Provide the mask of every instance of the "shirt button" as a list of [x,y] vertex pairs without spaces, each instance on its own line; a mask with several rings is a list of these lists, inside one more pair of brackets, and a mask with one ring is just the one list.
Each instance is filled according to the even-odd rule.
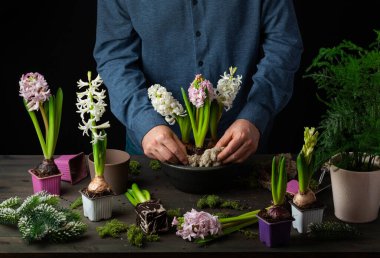
[[199,61],[198,64],[198,66],[203,66],[203,61]]
[[192,1],[193,5],[197,5],[198,1],[196,0],[194,0]]
[[201,32],[200,31],[196,31],[196,34],[194,34],[198,37],[202,36],[201,35]]

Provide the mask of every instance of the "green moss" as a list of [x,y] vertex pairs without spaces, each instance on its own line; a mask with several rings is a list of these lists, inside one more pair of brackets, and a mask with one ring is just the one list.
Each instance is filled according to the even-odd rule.
[[255,231],[242,229],[238,231],[243,234],[247,239],[257,239],[258,237],[258,232],[253,232]]
[[175,208],[177,209],[168,209],[167,211],[167,215],[169,218],[180,217],[183,215],[180,208]]
[[74,209],[78,208],[78,207],[83,205],[82,201],[82,197],[81,196],[79,197],[73,201],[70,205],[70,209]]
[[130,244],[134,246],[141,247],[143,246],[144,240],[144,234],[142,230],[137,226],[133,224],[133,225],[130,226],[127,233],[127,239]]
[[118,238],[124,233],[128,231],[128,225],[116,219],[113,219],[105,224],[104,226],[100,226],[96,228],[96,230],[101,238],[109,237]]
[[197,207],[201,209],[208,208],[225,208],[239,210],[243,210],[244,206],[238,201],[234,200],[224,200],[218,196],[216,195],[206,195],[202,197],[197,201]]
[[157,242],[161,239],[160,238],[157,234],[153,234],[149,235],[146,235],[145,238],[147,242]]
[[157,160],[151,160],[149,164],[149,167],[153,170],[157,170],[161,169],[161,163]]
[[129,171],[131,175],[136,176],[140,175],[141,171],[141,166],[140,162],[139,162],[136,160],[130,160],[129,167]]

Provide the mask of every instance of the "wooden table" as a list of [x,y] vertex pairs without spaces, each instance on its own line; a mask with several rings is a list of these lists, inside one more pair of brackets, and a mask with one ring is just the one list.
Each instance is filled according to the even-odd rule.
[[[37,244],[27,244],[20,236],[18,230],[14,227],[0,225],[0,258],[17,256],[32,257],[41,257],[80,256],[86,253],[93,257],[97,256],[114,257],[126,257],[133,254],[133,257],[147,256],[162,257],[190,257],[196,255],[196,257],[209,256],[255,257],[265,255],[265,257],[278,257],[280,252],[282,257],[312,257],[319,256],[324,253],[334,253],[334,256],[351,257],[362,256],[380,256],[380,219],[371,223],[355,225],[362,234],[359,239],[342,241],[316,241],[298,233],[292,228],[290,246],[279,248],[267,248],[257,239],[246,239],[242,234],[238,232],[212,243],[205,247],[200,247],[194,243],[183,240],[173,233],[161,235],[160,242],[149,243],[143,248],[139,248],[129,245],[126,239],[101,239],[94,228],[105,224],[105,222],[91,222],[84,217],[84,222],[89,225],[88,230],[82,238],[74,242],[62,244],[41,243]],[[185,212],[196,206],[196,202],[202,195],[184,193],[175,189],[170,183],[162,170],[152,171],[148,165],[149,160],[142,156],[136,156],[131,158],[142,162],[142,171],[141,175],[130,178],[130,182],[134,181],[144,188],[149,189],[154,197],[162,200],[166,208],[182,208]],[[2,155],[0,159],[0,202],[12,196],[24,197],[33,194],[31,179],[27,170],[42,160],[41,156]],[[240,186],[229,189],[217,194],[223,198],[240,200],[254,209],[259,209],[267,206],[271,199],[270,191],[261,188],[255,189]],[[114,204],[113,217],[128,223],[135,223],[135,214],[132,206],[123,195],[114,197]],[[66,207],[79,196],[78,190],[88,185],[89,177],[74,185],[67,182],[62,182],[61,204]],[[333,207],[331,189],[327,189],[318,194],[317,198],[327,205],[324,219],[336,220],[333,214]],[[257,231],[257,224],[251,229]],[[82,208],[77,209],[82,213]]]

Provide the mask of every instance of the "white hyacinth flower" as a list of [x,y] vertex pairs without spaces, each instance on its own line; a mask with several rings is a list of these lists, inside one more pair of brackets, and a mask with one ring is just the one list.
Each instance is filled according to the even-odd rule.
[[164,116],[166,121],[172,126],[175,122],[175,116],[186,116],[186,112],[181,104],[172,95],[172,93],[167,91],[165,87],[164,87],[159,84],[154,84],[148,88],[148,96],[151,101],[153,107],[155,111],[157,111],[160,115]]
[[95,122],[99,122],[102,116],[106,110],[105,108],[107,105],[104,100],[106,97],[106,91],[99,88],[103,82],[99,74],[95,79],[90,82],[85,82],[80,79],[77,83],[78,88],[81,89],[84,87],[87,87],[85,91],[77,93],[77,113],[79,113],[83,123],[80,123],[78,128],[83,131],[83,135],[89,135],[88,131],[91,131],[92,137],[91,143],[95,145],[98,141],[102,141],[107,137],[106,133],[102,131],[98,132],[97,129],[105,129],[110,127],[109,121],[106,122],[99,125]]
[[229,70],[230,73],[224,72],[224,73],[219,80],[217,86],[216,92],[217,96],[217,100],[218,102],[223,104],[225,108],[227,112],[232,106],[234,100],[240,88],[242,81],[242,76],[238,75],[234,78],[234,74],[238,68],[234,67],[230,67]]

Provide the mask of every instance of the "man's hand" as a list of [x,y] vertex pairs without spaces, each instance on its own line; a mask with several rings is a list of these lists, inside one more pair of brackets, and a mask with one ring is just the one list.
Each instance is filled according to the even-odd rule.
[[153,159],[157,159],[163,162],[175,163],[179,163],[187,164],[188,162],[186,154],[186,148],[171,129],[164,125],[160,125],[151,129],[144,137],[142,141],[142,146],[145,155]]
[[241,163],[245,161],[250,155],[256,152],[258,144],[260,137],[260,133],[256,126],[247,120],[243,119],[238,119],[228,128],[222,138],[217,142],[216,147],[225,147],[223,151],[218,155],[218,160],[224,163]]

